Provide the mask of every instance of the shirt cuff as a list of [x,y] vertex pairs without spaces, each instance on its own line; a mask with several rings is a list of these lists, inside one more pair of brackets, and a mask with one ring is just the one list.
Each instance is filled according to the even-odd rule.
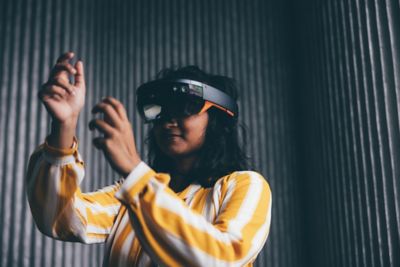
[[48,162],[58,165],[63,165],[75,162],[82,162],[78,152],[78,141],[75,136],[71,148],[57,148],[49,145],[46,138],[45,142],[43,145],[44,156]]
[[115,193],[115,197],[124,203],[128,204],[133,203],[135,197],[141,192],[142,192],[145,187],[148,183],[151,178],[156,176],[156,172],[152,169],[145,163],[142,160],[132,171],[125,179],[123,183],[118,192]]

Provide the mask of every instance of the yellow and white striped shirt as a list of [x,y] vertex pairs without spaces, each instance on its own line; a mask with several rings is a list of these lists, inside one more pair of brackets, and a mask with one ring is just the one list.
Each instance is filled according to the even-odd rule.
[[38,147],[30,159],[27,174],[27,188],[28,198],[33,216],[39,229],[45,234],[56,239],[89,243],[107,242],[104,266],[152,266],[156,264],[164,266],[251,266],[266,241],[269,231],[271,219],[271,192],[268,184],[260,174],[252,171],[235,172],[220,178],[212,188],[204,188],[196,184],[190,185],[180,193],[176,193],[168,187],[170,176],[164,173],[156,173],[142,161],[125,179],[92,193],[82,193],[79,186],[84,176],[84,164],[78,152],[78,147],[76,141],[72,149],[56,149],[44,144]]

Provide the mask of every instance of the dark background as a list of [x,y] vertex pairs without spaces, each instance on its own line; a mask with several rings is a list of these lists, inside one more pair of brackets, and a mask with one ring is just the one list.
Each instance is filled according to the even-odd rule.
[[271,184],[273,196],[272,226],[268,241],[256,261],[257,266],[385,266],[400,267],[400,54],[400,0],[329,0],[325,1],[221,0],[142,0],[138,1],[74,0],[0,0],[0,261],[0,266],[101,266],[103,254],[103,245],[83,245],[56,241],[42,235],[34,225],[26,199],[24,176],[28,158],[36,146],[43,142],[49,128],[49,118],[36,97],[38,89],[47,78],[51,67],[60,53],[71,50],[85,62],[87,82],[87,103],[79,123],[80,150],[87,164],[86,177],[82,184],[83,190],[93,190],[112,183],[117,177],[103,157],[91,144],[92,133],[87,130],[91,107],[104,96],[111,95],[121,100],[127,107],[134,129],[138,148],[145,159],[146,151],[144,141],[147,130],[135,110],[135,87],[152,78],[163,67],[196,64],[208,72],[235,77],[241,86],[240,99],[241,122],[248,126],[247,154],[252,155],[255,167]]

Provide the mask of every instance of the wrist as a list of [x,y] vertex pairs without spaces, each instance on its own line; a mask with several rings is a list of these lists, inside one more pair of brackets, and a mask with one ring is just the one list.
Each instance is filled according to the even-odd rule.
[[70,148],[73,144],[76,131],[77,122],[77,118],[72,118],[62,122],[55,120],[52,121],[50,134],[48,137],[48,144],[51,146],[58,148]]
[[129,165],[126,169],[126,170],[123,174],[124,179],[125,178],[140,164],[141,160],[139,157],[134,157],[136,158],[133,158]]
[[77,125],[78,121],[78,116],[73,116],[69,118],[64,120],[65,121],[61,121],[53,119],[52,122],[52,131],[55,130],[62,130],[75,129]]

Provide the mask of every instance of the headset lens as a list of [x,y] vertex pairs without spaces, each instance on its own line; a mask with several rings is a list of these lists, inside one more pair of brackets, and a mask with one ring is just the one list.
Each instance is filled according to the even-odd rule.
[[193,115],[198,114],[204,105],[204,100],[196,97],[178,97],[170,97],[167,99],[158,99],[152,103],[147,103],[142,106],[141,111],[142,115],[146,121],[151,121],[159,119],[168,118],[172,117],[175,118],[180,118],[187,117]]

